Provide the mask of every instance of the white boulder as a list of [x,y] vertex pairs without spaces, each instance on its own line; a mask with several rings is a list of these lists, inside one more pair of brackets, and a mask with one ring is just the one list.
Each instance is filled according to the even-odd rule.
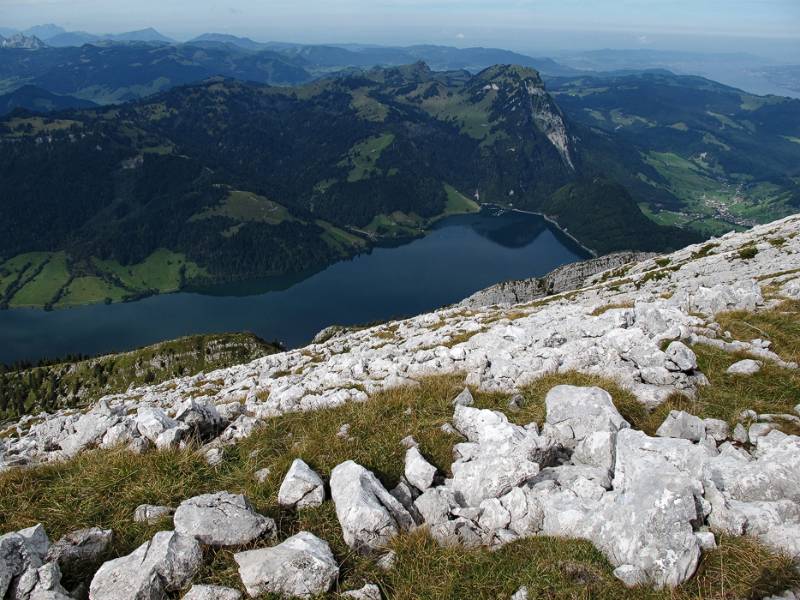
[[405,457],[405,477],[408,482],[419,490],[424,491],[429,488],[433,484],[436,473],[436,468],[427,461],[419,451],[417,447],[413,446],[407,450]]
[[281,484],[278,495],[279,506],[298,509],[322,505],[325,498],[325,492],[324,483],[318,474],[313,470],[301,459],[295,459]]
[[126,556],[104,563],[97,572],[91,582],[89,593],[90,600],[137,600],[166,597],[167,593],[179,591],[190,582],[202,565],[202,552],[199,543],[193,537],[174,532],[158,532],[151,540],[143,544],[132,553]]
[[245,497],[224,492],[219,492],[193,497],[181,503],[175,511],[174,522],[176,532],[188,536],[192,536],[204,544],[220,547],[244,545],[266,536],[274,536],[276,532],[275,522],[271,519],[255,512]]
[[374,474],[353,461],[346,461],[333,469],[330,479],[331,496],[335,505],[337,517],[342,528],[345,542],[352,548],[364,554],[385,547],[390,539],[402,531],[409,531],[415,527],[414,520],[407,510],[387,491]]
[[310,598],[326,593],[333,585],[338,577],[339,569],[328,543],[308,532],[300,532],[276,546],[234,554],[234,558],[238,564],[240,576],[249,596],[254,597],[269,593],[290,598]]

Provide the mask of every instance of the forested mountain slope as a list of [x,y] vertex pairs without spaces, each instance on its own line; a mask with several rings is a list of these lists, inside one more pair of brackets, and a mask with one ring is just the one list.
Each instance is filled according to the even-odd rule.
[[660,178],[654,180],[645,172],[632,171],[631,175],[668,194],[647,199],[643,208],[659,222],[679,225],[714,234],[724,233],[734,225],[745,227],[796,212],[800,205],[800,100],[771,96],[757,96],[698,77],[678,76],[665,71],[622,75],[597,75],[549,81],[552,93],[570,119],[611,136],[638,150],[646,163],[658,172]]
[[[11,305],[19,291],[47,271],[43,304],[68,305],[92,295],[113,300],[204,283],[251,278],[321,267],[333,260],[359,252],[381,239],[420,234],[433,218],[476,208],[471,198],[532,210],[543,210],[556,190],[580,179],[586,187],[635,169],[657,180],[658,172],[617,143],[565,118],[534,70],[512,66],[494,66],[474,76],[464,71],[437,73],[421,64],[349,74],[294,88],[273,87],[217,78],[126,105],[43,117],[13,116],[0,124],[0,195],[7,199],[0,228],[0,256],[4,257],[4,300]],[[602,251],[621,249],[663,250],[698,239],[688,232],[664,229],[641,217],[639,210],[620,187],[618,197],[585,208],[601,222],[611,214],[621,235],[611,241],[602,241],[602,230],[586,237]],[[653,190],[637,179],[630,190],[638,199]],[[564,227],[572,227],[572,213],[562,210]]]

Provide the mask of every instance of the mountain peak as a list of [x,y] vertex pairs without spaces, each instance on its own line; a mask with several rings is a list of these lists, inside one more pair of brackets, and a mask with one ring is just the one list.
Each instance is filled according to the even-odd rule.
[[36,50],[47,47],[45,43],[35,36],[27,36],[21,33],[17,33],[7,38],[0,39],[0,48]]
[[532,82],[538,87],[544,87],[544,84],[538,71],[532,68],[519,65],[507,64],[501,64],[488,67],[479,73],[475,78],[481,81],[499,83],[513,83]]

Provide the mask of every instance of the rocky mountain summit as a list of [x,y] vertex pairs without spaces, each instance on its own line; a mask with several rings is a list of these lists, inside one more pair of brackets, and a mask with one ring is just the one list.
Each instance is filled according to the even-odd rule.
[[32,35],[31,36],[27,36],[21,33],[17,33],[7,38],[0,36],[0,48],[34,50],[45,48],[46,44],[37,37]]
[[[743,232],[735,233],[664,256],[651,257],[578,278],[581,288],[511,305],[457,306],[356,332],[343,333],[304,348],[265,357],[246,364],[107,396],[88,409],[25,417],[0,434],[0,469],[8,470],[73,459],[88,449],[124,447],[137,454],[196,447],[210,465],[222,465],[227,451],[283,415],[365,402],[389,389],[418,386],[426,377],[447,374],[463,378],[464,392],[452,396],[441,436],[453,436],[452,464],[436,466],[414,437],[404,437],[405,455],[400,482],[390,490],[373,470],[350,459],[318,472],[297,456],[289,469],[280,472],[279,504],[300,513],[332,505],[345,543],[356,554],[372,556],[380,568],[392,569],[391,541],[424,527],[441,546],[496,549],[536,536],[589,540],[604,556],[625,586],[677,587],[694,577],[704,553],[714,550],[720,536],[748,536],[781,555],[800,558],[800,435],[800,403],[790,415],[745,410],[731,422],[697,416],[692,400],[713,384],[698,362],[698,348],[708,347],[736,355],[728,376],[745,380],[765,368],[796,372],[795,356],[777,353],[763,331],[735,335],[718,322],[725,311],[769,311],[800,299],[800,215]],[[241,586],[252,598],[265,593],[286,597],[311,597],[331,591],[340,575],[340,561],[322,535],[302,530],[282,540],[275,520],[259,513],[244,495],[213,489],[172,506],[139,506],[135,520],[173,518],[173,531],[162,531],[132,553],[104,563],[92,578],[89,598],[161,598],[196,584],[209,548],[232,548]],[[0,538],[0,598],[68,598],[42,526],[9,533]],[[501,412],[479,407],[474,396],[480,393],[507,393],[510,415],[525,401],[514,393],[543,377],[574,372],[607,378],[649,411],[684,395],[687,409],[669,411],[653,436],[637,428],[621,409],[622,396],[596,386],[554,385],[545,392],[542,418],[520,425]],[[186,598],[238,598],[240,591],[195,585]],[[74,534],[56,544],[64,555],[81,556],[63,548],[93,544],[105,538]],[[366,581],[363,589],[349,591],[344,597],[379,598],[386,592]],[[346,423],[331,437],[346,442],[353,435]],[[272,476],[262,470],[251,474],[260,482]]]

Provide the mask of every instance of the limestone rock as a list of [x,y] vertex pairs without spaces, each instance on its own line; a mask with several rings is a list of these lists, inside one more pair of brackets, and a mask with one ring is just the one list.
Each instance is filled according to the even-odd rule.
[[268,478],[271,472],[271,468],[262,468],[255,472],[252,476],[260,483],[264,483]]
[[202,543],[219,547],[244,545],[262,537],[275,535],[276,527],[273,520],[255,512],[245,497],[224,492],[218,492],[211,494],[205,494],[191,498],[181,503],[175,512],[174,521],[176,532],[188,536],[193,536]]
[[134,522],[153,524],[164,518],[173,514],[175,510],[171,507],[144,504],[139,506],[135,509],[133,518]]
[[713,532],[707,531],[697,532],[695,535],[701,548],[705,551],[709,551],[715,549],[717,546],[715,537]]
[[350,439],[350,432],[351,426],[348,422],[344,424],[337,430],[336,436],[341,439]]
[[397,557],[396,553],[393,551],[389,551],[376,560],[376,566],[384,571],[389,571],[394,567]]
[[748,433],[741,423],[737,423],[734,429],[733,436],[734,440],[740,443],[747,443],[749,438],[748,437]]
[[605,431],[616,432],[629,426],[614,405],[609,393],[597,387],[579,387],[567,385],[559,385],[551,389],[546,396],[545,401],[547,414],[546,423],[553,427],[560,435],[563,440],[574,440],[576,444],[588,435],[597,431]]
[[601,468],[611,471],[614,469],[616,437],[616,434],[610,431],[598,431],[588,435],[578,443],[572,455],[572,459],[575,464]]
[[151,442],[155,444],[159,436],[165,431],[172,428],[177,427],[178,423],[167,415],[161,408],[145,406],[138,409],[136,420],[138,430],[140,434]]
[[758,440],[762,437],[767,435],[774,428],[768,423],[752,423],[748,429],[748,439],[751,444],[758,444]]
[[660,437],[681,438],[697,442],[701,440],[705,437],[706,431],[703,420],[686,412],[673,410],[669,414],[665,420],[657,430],[656,435]]
[[193,537],[174,532],[158,532],[152,540],[143,544],[132,553],[126,556],[104,563],[97,572],[91,582],[89,593],[90,600],[141,600],[145,598],[164,598],[168,592],[177,592],[189,583],[202,565],[202,552],[199,544]]
[[333,469],[330,479],[331,495],[336,508],[336,514],[343,531],[345,542],[352,548],[364,554],[384,547],[393,536],[402,531],[408,531],[414,528],[415,524],[410,514],[383,486],[374,474],[353,461],[346,461]]
[[750,359],[744,359],[733,364],[727,369],[727,373],[733,375],[742,375],[747,376],[757,374],[761,369],[761,363],[758,361]]
[[208,449],[205,453],[205,458],[207,463],[212,467],[221,464],[224,459],[224,454],[222,449],[218,447],[213,447]]
[[181,600],[241,600],[242,595],[239,591],[226,587],[211,585],[199,585],[195,584]]
[[339,569],[328,543],[308,532],[301,532],[273,547],[237,553],[234,558],[239,566],[239,573],[248,594],[252,597],[270,593],[291,598],[309,598],[325,593],[332,587],[338,576]]
[[247,415],[240,415],[224,429],[218,440],[223,444],[231,444],[250,436],[260,424],[257,419]]
[[410,447],[407,451],[405,457],[405,477],[408,482],[419,490],[423,491],[429,488],[433,484],[436,473],[436,468],[425,459],[416,447]]
[[522,586],[511,596],[510,600],[529,600],[529,592],[527,586]]
[[707,434],[711,435],[716,442],[723,442],[729,437],[730,431],[728,423],[719,419],[712,419],[708,418],[702,420]]
[[66,567],[76,563],[93,563],[105,553],[113,539],[113,530],[103,530],[97,527],[74,531],[66,535],[50,546],[47,556],[48,561],[56,562],[62,567]]
[[407,449],[413,448],[417,448],[419,445],[417,441],[415,440],[413,436],[410,435],[405,437],[400,441],[401,445]]
[[665,352],[668,359],[675,365],[677,370],[687,372],[697,369],[697,361],[695,353],[683,343],[678,341],[675,341],[670,343]]
[[175,420],[185,425],[196,435],[202,439],[206,439],[217,434],[223,425],[224,421],[216,407],[210,403],[201,402],[191,397],[177,406]]
[[104,436],[108,430],[119,422],[119,416],[112,412],[105,403],[101,402],[94,409],[80,417],[74,425],[74,432],[59,442],[60,447],[65,457],[72,457],[87,448],[101,443]]
[[188,439],[190,432],[190,428],[181,423],[174,427],[166,429],[159,434],[154,441],[156,448],[160,450],[175,449],[180,447],[182,442]]
[[535,431],[510,423],[504,414],[497,412],[456,405],[453,420],[456,427],[470,442],[458,445],[459,457],[451,466],[453,477],[448,484],[456,496],[457,501],[465,506],[477,507],[484,499],[497,498],[536,476],[539,471],[539,463],[549,462],[553,449],[552,439],[537,435]]
[[299,509],[307,507],[319,506],[325,499],[324,483],[318,474],[314,471],[301,459],[295,459],[285,477],[279,490],[278,497],[279,506]]
[[644,585],[647,581],[646,577],[642,570],[632,565],[621,565],[613,571],[614,576],[621,580],[627,587],[634,587]]
[[13,532],[0,536],[0,598],[4,597],[7,591],[14,584],[18,585],[20,577],[26,577],[31,582],[26,586],[29,590],[33,588],[38,580],[38,569],[43,566],[49,547],[49,541],[42,525],[40,524],[33,527]]
[[455,406],[471,406],[474,404],[474,400],[469,388],[464,388],[464,390],[460,393],[456,397],[451,403]]
[[61,584],[61,573],[57,563],[49,562],[38,568],[27,570],[15,581],[13,593],[14,600],[73,600]]
[[361,589],[346,591],[341,594],[342,597],[351,598],[358,600],[381,600],[382,596],[381,595],[380,588],[374,584],[365,584]]

